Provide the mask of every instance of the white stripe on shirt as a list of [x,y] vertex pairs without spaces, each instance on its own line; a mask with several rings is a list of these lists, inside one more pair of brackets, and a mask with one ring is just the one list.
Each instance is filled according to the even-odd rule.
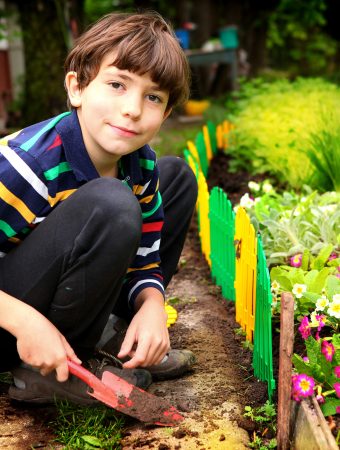
[[156,241],[155,241],[152,247],[139,247],[138,251],[137,251],[136,255],[145,257],[146,256],[149,254],[159,250],[160,244],[160,239]]
[[128,297],[128,301],[130,301],[132,295],[135,290],[141,285],[147,283],[153,283],[158,285],[164,290],[163,284],[154,279],[143,279],[145,280],[141,280],[135,284],[135,285],[131,290],[129,293]]
[[7,146],[0,146],[0,151],[7,160],[13,167],[32,187],[36,192],[46,200],[48,199],[48,190],[46,186],[33,171],[16,153],[16,152]]

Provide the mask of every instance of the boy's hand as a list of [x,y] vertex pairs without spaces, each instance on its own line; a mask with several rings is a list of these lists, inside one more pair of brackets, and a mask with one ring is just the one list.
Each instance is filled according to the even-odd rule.
[[128,356],[132,358],[123,364],[124,368],[147,367],[160,363],[163,358],[170,348],[170,343],[168,331],[166,323],[167,319],[167,315],[165,311],[163,298],[158,290],[151,288],[147,288],[141,292],[136,301],[138,311],[134,317],[128,329],[120,351],[117,356],[121,358]]
[[45,375],[55,369],[58,381],[66,381],[68,377],[68,373],[67,357],[77,363],[81,363],[65,338],[50,321],[34,308],[0,290],[0,326],[16,337],[18,354],[23,361],[28,364],[39,369],[41,374]]
[[79,364],[82,364],[65,338],[50,321],[41,315],[35,315],[29,318],[28,322],[22,330],[17,335],[17,348],[20,358],[26,363],[39,369],[42,375],[46,375],[56,369],[56,379],[61,382],[67,380],[69,374],[67,362],[68,358]]

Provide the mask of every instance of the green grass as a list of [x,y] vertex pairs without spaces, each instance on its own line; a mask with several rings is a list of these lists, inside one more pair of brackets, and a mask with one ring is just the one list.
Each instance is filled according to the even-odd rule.
[[187,140],[194,140],[198,132],[202,130],[202,126],[203,122],[195,123],[181,123],[174,119],[169,119],[169,121],[165,123],[157,135],[150,144],[152,148],[156,151],[158,157],[169,155],[182,156],[184,148],[187,148]]
[[104,407],[98,407],[94,408],[77,406],[66,402],[57,402],[57,407],[58,413],[56,419],[51,422],[50,425],[56,435],[55,441],[64,445],[63,449],[82,449],[86,450],[95,449],[117,450],[121,449],[120,441],[121,439],[121,430],[124,424],[123,419],[116,416],[114,410]]

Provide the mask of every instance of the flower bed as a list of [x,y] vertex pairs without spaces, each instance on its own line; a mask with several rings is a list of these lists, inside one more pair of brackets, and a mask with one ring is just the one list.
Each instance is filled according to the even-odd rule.
[[[340,223],[340,195],[335,192],[320,193],[304,185],[299,193],[288,188],[281,193],[272,187],[279,184],[262,176],[262,183],[249,182],[245,193],[240,202],[239,207],[247,212],[253,227],[261,236],[268,266],[270,270],[272,295],[272,323],[275,328],[280,320],[281,306],[280,302],[282,292],[290,292],[294,297],[294,313],[295,331],[299,337],[296,341],[292,390],[294,399],[298,402],[315,394],[325,416],[331,417],[338,413],[340,408],[340,346],[339,329],[340,307],[340,237],[338,223]],[[198,204],[201,242],[208,262],[214,261],[209,240],[203,231],[211,227],[211,222],[199,216],[213,217],[206,199],[209,193],[198,173],[201,169],[205,176],[214,152],[207,148],[203,160],[201,157],[203,150],[194,148],[190,145],[191,165],[200,179],[201,190],[204,194]],[[246,318],[237,319],[245,329],[249,340],[256,334],[256,329],[252,329],[255,312],[255,307]],[[242,135],[242,130],[229,137],[229,132],[232,127],[223,125],[222,130],[224,151],[238,136]],[[237,262],[246,236],[239,236],[235,233],[235,258]],[[258,299],[254,294],[256,282],[241,297],[253,296],[248,305],[257,303]],[[340,159],[339,146],[335,153],[335,168]],[[271,169],[267,159],[265,166],[266,170]],[[236,288],[245,283],[235,283]],[[236,293],[236,312],[238,307]],[[217,143],[220,135],[217,131]],[[338,186],[336,181],[333,186]],[[213,232],[209,230],[211,237]]]

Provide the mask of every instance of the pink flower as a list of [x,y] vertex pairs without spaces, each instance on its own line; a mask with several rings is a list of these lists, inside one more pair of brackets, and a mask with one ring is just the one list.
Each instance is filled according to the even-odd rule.
[[[293,377],[293,393],[298,396],[303,397],[307,397],[312,395],[314,389],[315,383],[313,378],[308,376],[305,374],[300,374]],[[340,382],[339,385],[340,387]]]
[[319,404],[323,404],[325,401],[325,400],[324,396],[320,394],[321,395],[316,395],[316,399]]
[[306,340],[311,334],[310,326],[309,325],[308,316],[304,316],[298,329],[303,339]]
[[309,363],[309,358],[306,356],[302,358],[304,362]]
[[332,252],[329,257],[328,260],[329,261],[336,259],[337,259],[337,254],[334,252]]
[[339,377],[340,379],[340,366],[336,366],[334,369],[334,372],[338,379]]
[[334,354],[335,353],[335,349],[332,343],[330,343],[324,340],[323,342],[322,340],[321,351],[327,360],[331,362]]
[[315,317],[318,322],[319,325],[318,326],[316,336],[315,335],[317,341],[318,340],[320,339],[319,333],[321,330],[325,325],[326,320],[326,316],[324,315],[316,315]]
[[339,414],[340,412],[340,406],[337,406],[336,409],[336,413]]
[[333,387],[334,387],[337,397],[340,398],[340,383],[334,383]]
[[297,254],[290,258],[290,265],[297,268],[301,266],[302,260],[302,254]]

